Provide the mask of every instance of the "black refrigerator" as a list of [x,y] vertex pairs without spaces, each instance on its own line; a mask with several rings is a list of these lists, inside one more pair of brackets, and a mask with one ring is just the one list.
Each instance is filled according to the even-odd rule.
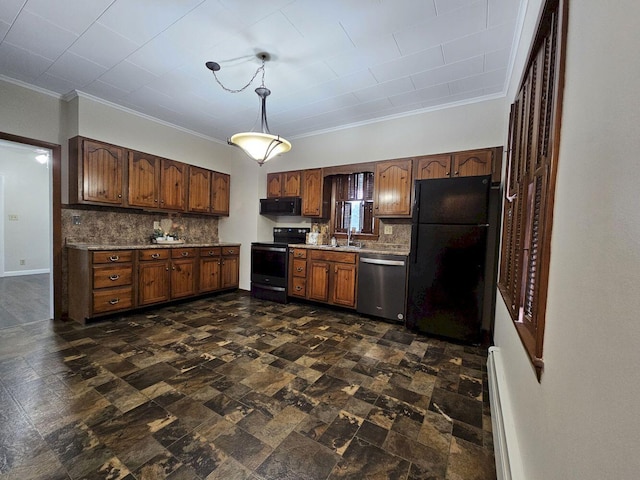
[[415,181],[415,189],[409,269],[406,326],[413,330],[469,344],[478,344],[481,340],[485,271],[487,248],[489,197],[491,182],[491,176],[477,176],[422,180]]

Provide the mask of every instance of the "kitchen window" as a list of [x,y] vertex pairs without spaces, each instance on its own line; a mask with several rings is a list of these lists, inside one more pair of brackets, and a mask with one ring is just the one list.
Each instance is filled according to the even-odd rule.
[[548,0],[545,5],[520,89],[510,112],[508,157],[501,250],[500,276],[498,286],[519,335],[539,379],[543,369],[543,347],[550,253],[550,247],[560,131],[567,17],[567,0]]
[[377,238],[378,222],[373,213],[374,172],[359,172],[349,174],[335,175],[332,180],[332,193],[331,234],[339,237],[344,236],[350,231],[358,238]]

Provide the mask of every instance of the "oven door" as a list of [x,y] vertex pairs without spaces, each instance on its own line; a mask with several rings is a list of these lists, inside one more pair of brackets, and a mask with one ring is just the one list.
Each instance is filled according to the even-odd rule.
[[287,267],[288,255],[286,246],[253,244],[251,248],[251,281],[255,283],[262,284],[271,285],[275,287],[286,287],[287,283]]

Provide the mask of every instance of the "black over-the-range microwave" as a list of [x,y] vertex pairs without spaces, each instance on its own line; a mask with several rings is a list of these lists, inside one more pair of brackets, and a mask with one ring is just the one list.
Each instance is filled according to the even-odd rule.
[[297,216],[301,215],[301,197],[280,197],[278,198],[272,198],[260,199],[260,215],[280,215]]

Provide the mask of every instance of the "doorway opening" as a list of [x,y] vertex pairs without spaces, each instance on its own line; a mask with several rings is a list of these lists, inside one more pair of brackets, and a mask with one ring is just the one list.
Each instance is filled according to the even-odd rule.
[[0,132],[0,215],[0,288],[3,298],[0,308],[6,326],[34,321],[61,317],[61,225],[60,180],[61,149],[59,145]]

